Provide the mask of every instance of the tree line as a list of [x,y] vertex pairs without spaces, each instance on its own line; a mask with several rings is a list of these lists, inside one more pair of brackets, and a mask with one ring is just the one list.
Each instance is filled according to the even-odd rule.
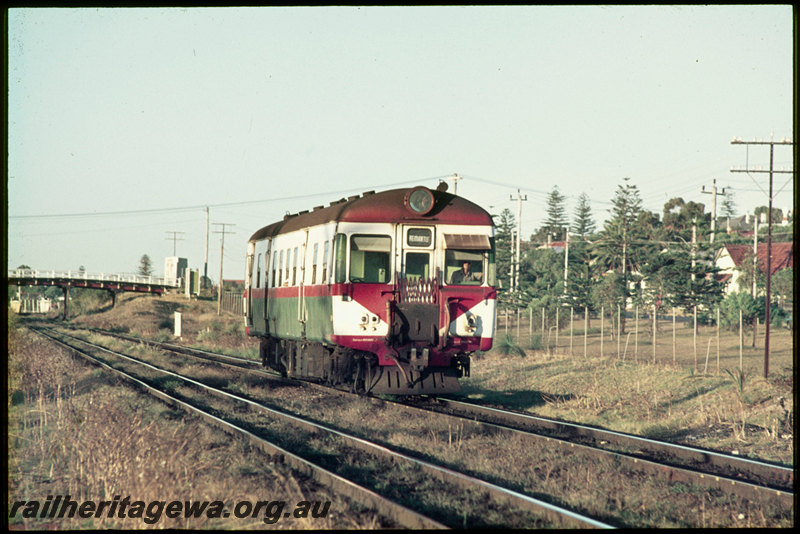
[[[593,218],[589,196],[580,194],[571,222],[568,218],[564,196],[556,185],[548,196],[545,222],[522,247],[519,269],[519,291],[511,292],[512,240],[516,227],[515,215],[506,208],[495,219],[496,262],[499,283],[498,300],[501,307],[543,309],[552,317],[558,307],[614,314],[633,305],[646,312],[671,313],[674,307],[692,315],[696,310],[701,321],[715,320],[715,309],[720,308],[722,325],[738,326],[739,310],[744,310],[744,321],[752,324],[759,315],[763,321],[765,304],[764,297],[752,296],[747,291],[755,275],[758,288],[764,288],[765,274],[752,268],[752,256],[744,261],[739,281],[742,287],[738,293],[725,297],[724,284],[717,275],[719,270],[715,265],[715,253],[727,242],[733,242],[739,237],[727,234],[724,226],[711,238],[711,213],[706,213],[703,204],[677,198],[669,199],[660,215],[644,209],[638,188],[626,177],[615,191],[608,219],[599,227]],[[785,269],[772,277],[773,302],[786,297],[791,301],[792,269]],[[722,200],[721,215],[730,219],[736,213],[731,194]],[[788,315],[774,304],[770,311],[775,322],[784,321]],[[547,245],[554,241],[567,243],[557,251]],[[624,333],[625,313],[619,320]]]

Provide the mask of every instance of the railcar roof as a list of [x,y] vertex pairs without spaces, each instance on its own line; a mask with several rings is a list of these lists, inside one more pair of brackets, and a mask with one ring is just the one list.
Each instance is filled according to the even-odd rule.
[[492,219],[488,212],[476,204],[462,197],[436,190],[430,190],[434,197],[434,207],[426,216],[414,215],[405,205],[406,194],[414,188],[402,188],[375,193],[369,192],[333,202],[327,207],[318,206],[312,210],[286,216],[283,220],[269,225],[260,229],[251,236],[250,241],[257,241],[269,237],[335,221],[350,222],[394,222],[428,224],[493,225]]

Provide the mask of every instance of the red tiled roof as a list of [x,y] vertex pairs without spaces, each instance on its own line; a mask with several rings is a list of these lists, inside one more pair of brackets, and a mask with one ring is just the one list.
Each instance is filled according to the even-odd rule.
[[[773,275],[777,272],[786,268],[793,267],[793,242],[772,242],[772,250],[771,273]],[[726,244],[725,247],[737,268],[752,251],[752,245],[744,245]],[[757,251],[759,268],[762,272],[766,272],[767,256],[767,243],[759,243]]]

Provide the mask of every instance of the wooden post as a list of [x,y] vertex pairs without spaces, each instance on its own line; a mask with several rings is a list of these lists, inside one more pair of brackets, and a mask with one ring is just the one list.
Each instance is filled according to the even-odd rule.
[[620,358],[621,331],[621,309],[620,305],[617,305],[617,357]]
[[556,306],[556,315],[555,336],[555,347],[557,348],[558,344],[559,332],[560,307]]
[[653,308],[653,340],[652,347],[653,363],[656,364],[656,345],[657,335],[656,337],[657,331],[657,312],[656,306],[654,303]]
[[740,357],[740,371],[744,370],[743,369],[743,316],[741,308],[739,311],[739,327]]
[[600,341],[600,345],[601,359],[604,355],[604,306],[601,306],[601,322]]
[[533,346],[532,335],[533,337],[533,328],[532,324],[533,320],[533,307],[529,308],[529,333],[530,345]]
[[676,309],[677,308],[673,307],[673,322],[672,320],[673,326],[672,346],[673,352],[673,365],[676,361]]
[[638,303],[635,307],[635,361],[638,361]]
[[585,306],[584,311],[584,358],[588,357],[587,356],[588,329],[588,306]]
[[717,374],[719,374],[720,368],[720,309],[721,308],[717,307],[716,320],[716,325],[717,347]]
[[545,323],[545,309],[543,306],[542,311],[542,326],[541,328],[542,338],[544,341]]
[[570,356],[574,355],[573,354],[573,337],[574,331],[573,333],[574,323],[574,309],[571,305],[570,310]]
[[694,323],[693,332],[693,336],[694,358],[694,370],[697,371],[697,307],[698,306],[694,305],[693,310],[693,325]]

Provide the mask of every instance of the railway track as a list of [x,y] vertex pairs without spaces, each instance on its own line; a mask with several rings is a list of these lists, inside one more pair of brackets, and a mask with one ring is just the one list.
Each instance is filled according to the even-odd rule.
[[652,473],[663,475],[670,480],[679,480],[731,492],[742,497],[774,500],[790,506],[793,502],[793,468],[753,459],[738,457],[715,451],[666,442],[579,424],[555,420],[518,412],[451,399],[437,397],[431,398],[424,405],[409,405],[421,408],[498,425],[508,429],[524,431],[549,439],[557,440],[569,447],[581,445],[597,450],[600,455],[606,452],[621,455],[629,461]]
[[[661,476],[668,480],[679,480],[745,497],[778,502],[785,506],[793,504],[793,468],[759,460],[739,457],[710,450],[676,444],[574,423],[550,419],[505,409],[439,397],[426,397],[419,401],[395,401],[410,408],[433,411],[479,422],[496,425],[509,430],[529,433],[533,437],[551,439],[567,447],[580,446],[597,450],[597,454],[616,454],[624,461],[635,465],[637,469]],[[116,333],[117,337],[225,364],[258,370],[275,377],[279,375],[262,369],[259,363],[252,360],[166,343],[148,341]],[[308,382],[298,382],[307,387],[324,387]]]
[[[549,449],[578,450],[589,457],[611,457],[615,463],[634,473],[642,473],[669,484],[682,483],[720,493],[736,496],[759,505],[773,505],[793,513],[793,468],[718,453],[706,450],[682,446],[570,423],[539,418],[531,415],[455,401],[451,399],[424,399],[411,405],[404,403],[402,410],[413,411],[442,412],[448,416],[454,416],[468,425],[482,426],[484,432],[496,433],[496,439],[521,439],[525,445],[543,441]],[[335,390],[314,384],[283,379],[268,371],[260,370],[260,366],[251,360],[168,344],[145,342],[166,350],[171,350],[233,366],[246,368],[279,381],[301,385],[306,389],[323,391],[330,395]],[[380,407],[388,401],[359,397]],[[353,396],[347,393],[337,392],[341,396],[352,400]],[[725,476],[721,471],[732,472],[734,476]],[[122,336],[134,341],[143,341],[129,336]],[[559,500],[543,495],[548,500]]]
[[[41,334],[122,377],[168,403],[195,414],[231,433],[244,437],[272,457],[279,457],[295,468],[371,507],[405,527],[418,528],[436,528],[444,526],[503,526],[508,527],[547,526],[607,528],[612,525],[565,508],[405,453],[396,451],[380,444],[263,404],[246,397],[177,373],[148,362],[66,334],[36,329]],[[414,489],[431,485],[430,480],[435,480],[435,491],[452,495],[451,502],[458,502],[465,507],[461,516],[453,513],[452,505],[438,505],[432,502],[420,503]],[[294,447],[279,443],[265,429],[276,423],[285,430],[277,434],[293,436],[289,441]],[[300,448],[302,453],[290,452],[290,448]],[[371,481],[373,487],[365,487],[364,481]],[[354,467],[368,463],[370,468]],[[206,352],[205,357],[220,357]],[[265,426],[265,417],[271,422]]]

